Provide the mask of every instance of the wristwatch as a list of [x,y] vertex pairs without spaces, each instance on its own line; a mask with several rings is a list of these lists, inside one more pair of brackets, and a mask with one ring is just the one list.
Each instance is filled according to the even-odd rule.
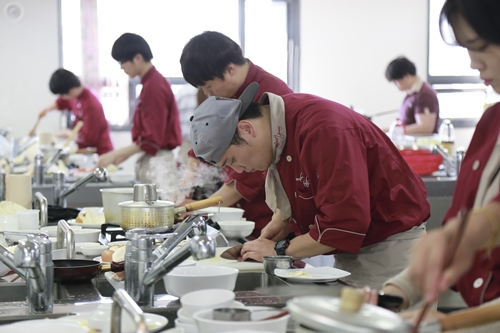
[[286,249],[287,249],[289,245],[291,240],[295,237],[295,235],[292,231],[291,233],[289,233],[287,237],[276,242],[274,249],[276,251],[277,255],[286,255]]

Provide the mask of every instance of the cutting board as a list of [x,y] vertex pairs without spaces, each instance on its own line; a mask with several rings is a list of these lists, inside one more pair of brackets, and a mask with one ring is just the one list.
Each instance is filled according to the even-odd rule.
[[219,255],[230,247],[216,247],[216,256],[213,258],[196,261],[196,266],[217,266],[230,267],[235,268],[241,271],[263,271],[264,269],[263,263],[257,262],[239,262],[236,260],[229,260],[221,258]]

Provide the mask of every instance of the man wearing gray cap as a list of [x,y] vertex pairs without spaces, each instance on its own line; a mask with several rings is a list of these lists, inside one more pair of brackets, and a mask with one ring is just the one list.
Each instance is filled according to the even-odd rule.
[[[425,233],[425,226],[430,210],[423,181],[408,165],[388,137],[375,125],[357,113],[342,105],[316,96],[304,94],[291,94],[280,96],[266,92],[258,104],[252,102],[259,85],[253,82],[238,99],[210,97],[198,107],[192,119],[191,138],[196,156],[218,166],[229,166],[238,172],[266,171],[266,202],[275,214],[272,221],[263,229],[259,239],[244,244],[242,252],[242,260],[251,259],[261,261],[265,255],[288,255],[298,259],[323,254],[335,254],[335,266],[352,273],[344,281],[361,286],[367,285],[373,288],[380,288],[383,282],[405,268],[412,243]],[[294,238],[286,237],[291,230],[298,236]]]

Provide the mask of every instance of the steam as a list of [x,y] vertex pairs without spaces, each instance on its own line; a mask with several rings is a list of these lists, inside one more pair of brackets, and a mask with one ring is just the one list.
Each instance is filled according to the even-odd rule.
[[195,171],[190,170],[184,164],[178,167],[175,161],[168,161],[164,158],[160,157],[154,157],[150,159],[150,168],[148,176],[158,189],[164,190],[160,195],[163,200],[173,201],[178,206],[184,199],[191,197],[191,193],[195,187],[199,186],[204,189],[206,193],[216,192],[220,186],[217,184],[224,180],[224,176],[220,168],[201,162]]

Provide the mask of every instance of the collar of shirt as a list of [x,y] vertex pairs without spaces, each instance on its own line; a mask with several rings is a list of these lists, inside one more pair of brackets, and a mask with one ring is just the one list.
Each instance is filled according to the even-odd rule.
[[155,66],[152,66],[141,79],[141,84],[143,84],[149,80],[153,75],[154,72],[156,72]]
[[235,92],[234,98],[239,98],[248,85],[253,82],[256,81],[255,78],[257,74],[257,69],[255,65],[248,59],[245,60],[247,60],[249,65],[248,72],[245,79],[243,83],[236,93]]
[[420,92],[420,91],[422,88],[424,82],[421,78],[417,76],[417,78],[413,85],[412,85],[408,91],[407,90],[408,95],[411,95]]

